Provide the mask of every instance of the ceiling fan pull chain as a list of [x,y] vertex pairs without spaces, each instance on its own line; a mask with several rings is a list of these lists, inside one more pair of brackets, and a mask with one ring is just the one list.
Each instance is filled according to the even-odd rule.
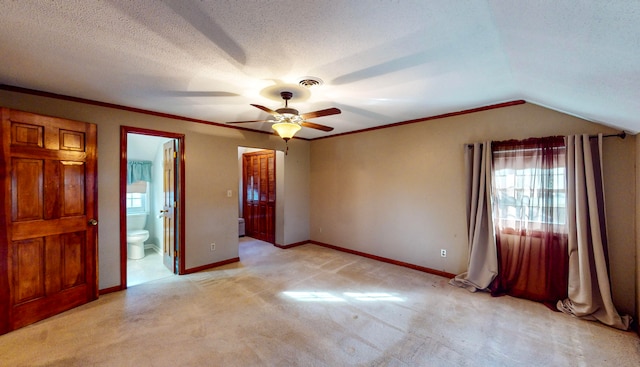
[[289,155],[288,154],[288,140],[285,140],[286,149],[285,150],[285,156]]

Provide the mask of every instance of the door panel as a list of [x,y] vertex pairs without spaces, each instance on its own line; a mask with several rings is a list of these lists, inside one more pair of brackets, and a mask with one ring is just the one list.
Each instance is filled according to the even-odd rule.
[[85,264],[83,260],[85,257],[85,251],[86,247],[85,242],[85,237],[80,233],[69,233],[61,236],[60,235],[62,256],[61,257],[64,261],[62,264],[62,289],[70,288],[85,282]]
[[97,228],[87,223],[97,215],[96,190],[96,125],[38,115],[2,108],[2,153],[0,164],[4,185],[4,195],[0,202],[4,212],[0,217],[3,234],[0,238],[0,334],[48,317],[97,298]]
[[26,124],[15,122],[11,126],[11,144],[14,146],[21,145],[38,147],[42,147],[44,141],[43,137],[44,127],[35,125]]
[[12,173],[12,222],[42,219],[43,209],[43,200],[44,196],[43,189],[43,168],[44,164],[43,160],[25,159],[13,159],[13,165],[14,169]]
[[44,268],[44,240],[40,238],[13,242],[13,248],[14,260],[13,258],[14,269],[13,273],[15,289],[14,298],[14,304],[18,304],[42,297],[45,293],[43,272],[40,270]]
[[275,208],[276,194],[275,185],[276,181],[275,174],[275,155],[274,151],[261,151],[259,152],[243,154],[243,201],[244,205],[243,210],[245,222],[245,231],[248,236],[268,242],[275,243]]
[[84,178],[85,176],[85,166],[74,162],[60,162],[61,174],[63,183],[62,194],[62,201],[61,205],[62,211],[61,216],[64,217],[83,215],[85,205],[84,201],[85,193],[84,194],[85,186]]
[[171,140],[163,145],[164,154],[163,165],[164,165],[163,174],[163,183],[164,201],[162,214],[163,218],[163,263],[171,272],[176,273],[175,248],[175,183],[175,174],[176,156],[175,141]]
[[72,131],[60,129],[60,150],[80,151],[84,151],[85,147],[84,134],[76,131]]

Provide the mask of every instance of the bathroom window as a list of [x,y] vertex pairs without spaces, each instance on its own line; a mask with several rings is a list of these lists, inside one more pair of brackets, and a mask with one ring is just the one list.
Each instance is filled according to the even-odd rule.
[[147,188],[147,182],[140,181],[132,184],[127,185],[126,204],[126,208],[128,213],[143,213],[148,211]]
[[146,212],[146,194],[136,193],[128,193],[126,196],[126,204],[127,212]]

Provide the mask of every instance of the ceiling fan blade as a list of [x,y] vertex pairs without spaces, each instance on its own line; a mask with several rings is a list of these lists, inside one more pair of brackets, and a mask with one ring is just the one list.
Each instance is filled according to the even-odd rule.
[[304,121],[300,124],[304,127],[306,127],[321,130],[327,132],[331,131],[335,128],[327,126]]
[[240,121],[226,122],[228,124],[247,123],[260,122],[273,122],[275,121],[267,120],[250,120],[248,121]]
[[253,106],[266,112],[273,115],[277,115],[279,114],[275,111],[268,108],[267,107],[255,104],[251,104],[251,106]]
[[337,114],[341,114],[341,110],[337,108],[329,108],[327,109],[305,113],[300,115],[300,117],[304,120],[312,118],[320,117],[325,116]]

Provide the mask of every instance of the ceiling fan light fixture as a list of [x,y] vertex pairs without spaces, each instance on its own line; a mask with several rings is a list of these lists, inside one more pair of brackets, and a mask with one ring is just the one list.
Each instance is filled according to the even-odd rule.
[[289,122],[279,122],[272,125],[272,127],[279,135],[283,140],[287,141],[293,137],[301,128],[300,124]]
[[[277,117],[275,115],[277,122],[285,122],[290,123],[299,124],[303,121],[302,119],[297,113],[297,111],[294,110],[296,113],[280,113]],[[281,112],[282,108],[281,110],[278,112]]]

